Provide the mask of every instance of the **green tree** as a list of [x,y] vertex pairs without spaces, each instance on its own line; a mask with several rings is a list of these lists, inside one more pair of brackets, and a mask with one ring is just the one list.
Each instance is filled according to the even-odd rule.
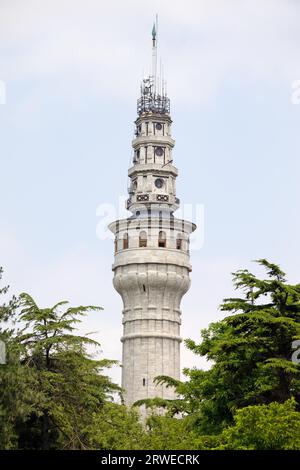
[[[13,338],[17,333],[15,324],[17,316],[17,299],[14,297],[7,302],[3,301],[0,307],[0,339],[5,345],[5,363],[0,364],[0,449],[14,449],[17,445],[18,436],[15,427],[17,421],[20,422],[25,421],[31,412],[31,401],[34,396],[32,389],[32,375],[27,373],[20,363],[19,357],[20,353],[20,347]],[[8,286],[5,286],[0,289],[0,295],[2,298],[8,294]],[[2,278],[3,270],[0,266],[0,281]]]
[[186,341],[187,347],[198,355],[204,356],[214,363],[208,372],[194,368],[184,370],[188,380],[183,383],[167,377],[159,377],[157,381],[175,387],[179,397],[176,401],[165,401],[158,405],[167,407],[174,414],[180,412],[189,416],[191,426],[201,434],[216,434],[233,422],[233,416],[236,409],[252,405],[276,402],[283,403],[293,396],[300,406],[300,365],[291,361],[293,341],[300,339],[300,285],[291,285],[286,282],[285,275],[279,267],[263,259],[257,262],[267,270],[267,279],[260,279],[247,270],[237,271],[233,276],[235,288],[242,291],[243,296],[224,300],[221,310],[231,314],[218,323],[213,323],[206,329],[201,332],[202,340],[200,345],[191,340]]
[[147,419],[147,438],[145,441],[145,449],[154,450],[188,450],[195,449],[198,441],[198,436],[189,426],[185,418],[179,419],[166,416],[157,415],[154,413]]
[[[300,366],[292,361],[292,343],[300,338],[300,285],[289,285],[279,267],[264,260],[258,261],[267,271],[267,279],[260,279],[245,269],[233,275],[235,287],[243,292],[242,296],[224,300],[221,309],[230,315],[201,332],[202,341],[198,344],[190,340],[186,341],[187,348],[213,362],[210,370],[185,369],[187,379],[184,383],[166,376],[156,380],[176,389],[178,399],[172,400],[156,399],[139,401],[137,405],[144,404],[153,411],[145,424],[141,423],[137,412],[113,401],[113,396],[121,390],[102,372],[115,361],[97,360],[86,351],[92,346],[98,348],[99,344],[88,337],[75,335],[75,327],[89,311],[99,311],[97,306],[70,308],[65,301],[51,308],[41,309],[28,294],[21,294],[18,302],[14,299],[0,308],[0,339],[5,340],[8,352],[6,364],[0,366],[0,448],[43,449],[277,449],[299,449],[300,385]],[[158,408],[165,408],[165,415],[154,413]],[[6,287],[0,293],[7,294]]]
[[[87,351],[87,347],[93,346],[98,348],[99,344],[91,338],[74,334],[75,327],[84,315],[91,311],[98,311],[102,308],[91,306],[68,307],[66,302],[61,302],[50,308],[40,308],[30,296],[24,293],[20,295],[19,308],[13,312],[13,318],[8,310],[3,308],[2,323],[14,322],[14,328],[2,330],[2,335],[6,335],[9,354],[7,363],[1,371],[0,379],[2,382],[1,413],[5,418],[6,427],[10,426],[11,437],[2,443],[2,448],[17,448],[52,449],[58,448],[73,449],[81,449],[89,447],[86,441],[86,429],[93,417],[93,414],[101,409],[107,401],[112,399],[113,394],[121,390],[103,373],[103,369],[110,367],[115,361],[94,359]],[[11,408],[9,407],[17,395],[19,402]]]
[[245,407],[235,411],[233,425],[225,428],[220,435],[199,435],[190,425],[189,417],[178,419],[153,414],[148,420],[147,433],[144,443],[145,449],[175,450],[179,449],[194,450],[300,450],[300,414],[296,409],[296,403],[293,398],[282,404],[275,402],[265,405],[257,405]]
[[147,441],[147,436],[145,428],[140,419],[138,412],[123,405],[107,402],[103,407],[93,414],[92,420],[87,428],[87,438],[90,448],[101,450],[135,450],[144,449]]
[[300,450],[300,413],[296,411],[296,402],[291,399],[282,404],[274,402],[268,405],[261,405],[251,406],[237,410],[234,419],[234,426],[225,429],[220,437],[221,444],[216,449],[247,450]]
[[87,346],[100,346],[97,342],[86,336],[74,335],[75,325],[81,321],[81,317],[91,311],[98,311],[102,308],[91,306],[67,307],[68,302],[60,302],[51,308],[40,309],[28,294],[21,294],[20,298],[21,304],[20,321],[26,323],[22,333],[17,339],[22,348],[22,364],[34,371],[36,386],[36,393],[35,408],[29,420],[19,428],[19,444],[21,448],[32,447],[32,430],[35,434],[34,443],[36,447],[45,449],[60,448],[83,449],[87,447],[85,440],[85,429],[95,412],[103,407],[106,400],[111,399],[113,393],[120,390],[107,376],[103,375],[103,369],[111,366],[115,361],[105,360],[95,360],[87,352]]

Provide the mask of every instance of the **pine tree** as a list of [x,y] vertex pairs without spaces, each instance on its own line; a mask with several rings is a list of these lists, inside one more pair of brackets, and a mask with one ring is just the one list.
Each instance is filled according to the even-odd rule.
[[50,308],[40,308],[28,294],[22,293],[18,300],[14,299],[9,305],[3,305],[0,311],[2,327],[0,334],[5,339],[8,353],[6,365],[0,366],[0,383],[1,387],[0,408],[1,429],[0,434],[0,448],[43,449],[65,448],[70,449],[83,449],[88,447],[86,440],[86,429],[93,418],[95,412],[99,412],[106,402],[112,400],[114,393],[121,391],[102,371],[117,362],[105,359],[99,360],[93,358],[87,351],[87,347],[95,347],[99,349],[100,344],[87,336],[75,335],[75,328],[83,316],[92,311],[98,312],[102,308],[91,306],[68,307],[68,302],[60,302]]
[[222,450],[300,450],[300,413],[296,411],[296,405],[295,400],[291,399],[282,404],[274,402],[267,405],[262,405],[250,406],[237,410],[234,419],[234,426],[225,429],[218,439],[220,444],[214,448]]
[[[0,449],[13,449],[17,447],[17,441],[18,437],[15,426],[16,422],[21,422],[26,420],[31,411],[31,407],[30,403],[34,396],[31,386],[31,376],[21,365],[19,360],[20,348],[14,339],[17,333],[15,324],[17,320],[17,309],[18,303],[16,298],[12,297],[8,302],[3,302],[0,306],[0,340],[4,346],[3,350],[4,354],[0,366]],[[8,286],[5,286],[0,289],[0,295],[2,298],[8,294]],[[3,270],[0,266],[0,281],[2,278]]]
[[199,433],[217,433],[233,422],[233,415],[237,409],[251,405],[268,404],[274,402],[283,403],[293,396],[299,409],[300,403],[300,365],[291,361],[293,352],[292,345],[294,341],[300,339],[300,285],[291,285],[286,282],[285,275],[278,266],[262,259],[257,262],[267,270],[267,279],[260,279],[246,269],[232,274],[235,288],[242,291],[243,296],[225,299],[220,310],[231,314],[222,320],[212,324],[201,332],[202,342],[198,344],[191,340],[186,341],[186,346],[196,354],[206,357],[213,364],[210,370],[186,369],[185,374],[188,380],[183,383],[167,377],[158,377],[156,381],[175,387],[179,398],[174,401],[154,400],[146,401],[147,405],[165,406],[171,414],[182,413],[189,416],[191,427],[198,429]]
[[89,423],[94,412],[100,409],[119,387],[113,384],[109,378],[102,373],[104,368],[110,367],[115,361],[93,359],[87,352],[87,346],[94,346],[99,347],[99,343],[88,337],[74,334],[75,327],[81,317],[91,311],[100,311],[100,307],[91,306],[67,307],[68,302],[60,302],[50,308],[39,308],[33,299],[27,294],[23,293],[20,297],[20,313],[19,320],[25,325],[17,340],[22,349],[21,361],[23,365],[33,372],[35,383],[36,398],[30,420],[18,427],[19,439],[20,448],[33,447],[32,433],[36,434],[33,441],[36,448],[48,449],[53,448],[86,448],[85,439],[85,428]]

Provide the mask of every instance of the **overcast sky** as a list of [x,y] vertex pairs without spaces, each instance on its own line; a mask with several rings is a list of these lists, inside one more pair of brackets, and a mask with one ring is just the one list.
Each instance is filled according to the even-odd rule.
[[[88,316],[82,327],[84,331],[96,330],[105,357],[121,359],[121,300],[112,285],[113,242],[97,237],[103,204],[118,206],[120,197],[126,197],[127,179],[140,79],[149,70],[151,59],[151,30],[155,13],[159,14],[159,47],[167,78],[175,140],[174,163],[179,169],[177,192],[182,202],[193,207],[193,217],[197,218],[195,207],[205,208],[198,228],[199,240],[204,236],[202,248],[196,243],[191,255],[193,268],[191,289],[182,302],[182,336],[199,340],[199,330],[224,315],[217,309],[223,298],[232,294],[230,272],[247,267],[260,273],[250,260],[264,257],[281,265],[291,282],[299,282],[300,251],[299,246],[300,106],[292,103],[292,85],[300,76],[300,2],[296,0],[162,0],[149,2],[122,0],[0,0],[0,81],[6,85],[6,103],[0,105],[1,179],[0,210],[0,264],[5,268],[5,282],[10,284],[12,293],[27,291],[44,307],[66,298],[74,305],[87,304],[103,305],[105,311]],[[205,366],[203,359],[195,357],[182,347],[182,366]],[[119,380],[119,368],[112,372],[114,379]]]

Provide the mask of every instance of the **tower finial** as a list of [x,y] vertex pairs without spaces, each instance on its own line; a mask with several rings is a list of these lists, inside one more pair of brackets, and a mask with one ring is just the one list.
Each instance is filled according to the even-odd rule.
[[158,30],[158,16],[157,14],[152,29],[152,68],[148,77],[143,78],[141,86],[141,96],[138,100],[137,105],[137,110],[139,115],[145,112],[153,112],[161,114],[170,114],[170,102],[166,92],[166,81],[164,80],[164,76],[162,63],[160,63],[160,69],[158,72],[157,62]]
[[153,47],[155,47],[156,43],[156,24],[154,21],[152,31],[152,35]]
[[156,94],[157,84],[157,45],[158,25],[158,15],[156,14],[155,22],[154,22],[152,30],[152,70],[153,90],[154,94]]

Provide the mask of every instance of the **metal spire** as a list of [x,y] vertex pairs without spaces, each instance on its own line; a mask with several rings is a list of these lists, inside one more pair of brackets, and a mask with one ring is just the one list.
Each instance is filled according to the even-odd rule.
[[156,39],[156,23],[154,22],[152,30],[152,35],[153,47],[155,47]]
[[147,78],[143,78],[141,86],[141,96],[138,100],[137,105],[138,114],[145,112],[154,112],[162,114],[169,114],[170,110],[170,101],[168,97],[167,98],[166,82],[164,78],[164,72],[162,63],[160,62],[159,78],[157,72],[158,27],[158,16],[157,14],[152,29],[152,70]]
[[153,86],[153,90],[154,94],[156,94],[157,86],[157,46],[158,26],[158,15],[156,15],[156,17],[152,30],[152,72]]

